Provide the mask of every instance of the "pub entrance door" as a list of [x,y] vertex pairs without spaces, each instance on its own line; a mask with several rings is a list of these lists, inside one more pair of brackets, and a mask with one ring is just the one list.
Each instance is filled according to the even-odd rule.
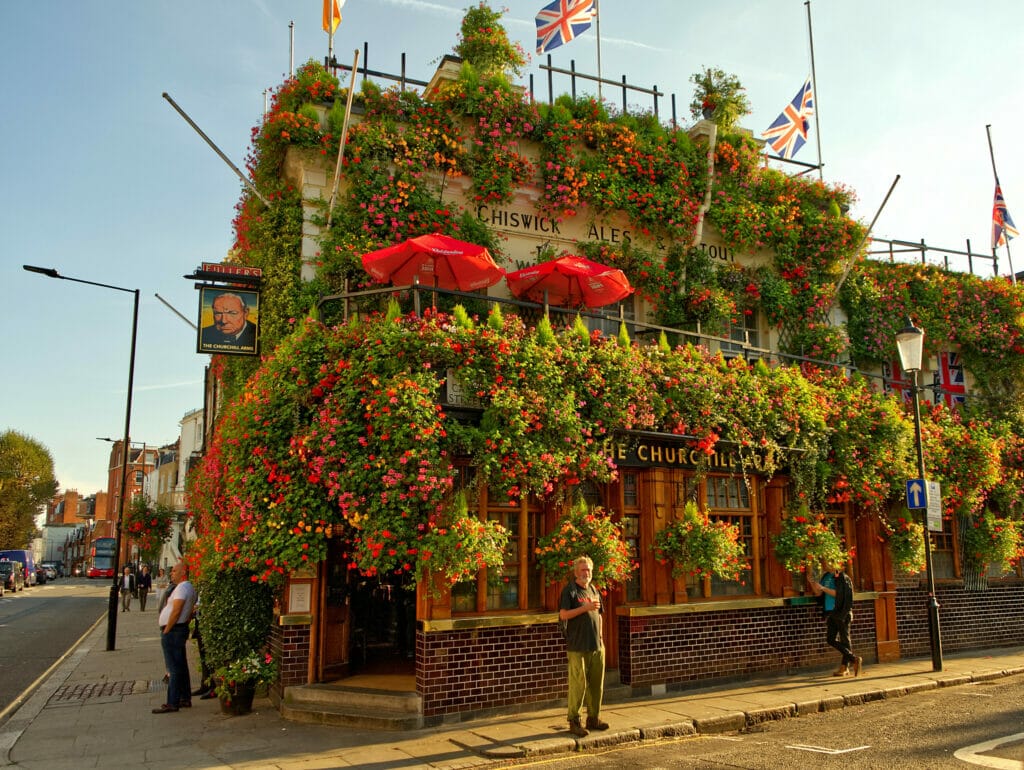
[[407,676],[415,673],[415,591],[410,588],[409,576],[362,576],[351,564],[345,553],[345,542],[335,537],[330,542],[326,567],[321,650],[320,681],[328,682],[360,674],[375,675],[390,674]]

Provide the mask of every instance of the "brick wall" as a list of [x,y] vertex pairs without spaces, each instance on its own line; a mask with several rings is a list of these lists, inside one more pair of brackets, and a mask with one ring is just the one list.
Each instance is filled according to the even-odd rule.
[[[651,685],[663,683],[676,690],[767,674],[838,665],[839,654],[825,643],[825,622],[815,604],[790,607],[697,612],[674,615],[621,618],[619,623],[620,679],[638,694],[649,691]],[[852,648],[869,662],[876,661],[874,602],[857,602],[854,607],[854,622],[851,634]]]
[[533,704],[564,699],[567,686],[564,644],[555,624],[543,624],[427,633],[417,630],[417,690],[423,698],[423,715],[433,724],[446,717],[471,712],[475,716],[508,711],[514,706],[529,703]]
[[278,685],[279,689],[289,686],[307,684],[310,649],[310,625],[283,626],[275,623],[272,627],[270,642],[271,652],[280,663]]
[[[968,591],[958,585],[937,585],[936,591],[939,607],[940,636],[944,653],[1024,644],[1024,583],[992,583],[985,591]],[[902,657],[931,656],[927,609],[928,603],[926,586],[914,579],[901,581],[896,598],[897,626]]]

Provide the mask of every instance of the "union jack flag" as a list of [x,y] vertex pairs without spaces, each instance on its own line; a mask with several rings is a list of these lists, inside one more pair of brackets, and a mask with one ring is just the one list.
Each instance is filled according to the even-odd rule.
[[536,14],[537,54],[545,53],[569,42],[590,27],[595,14],[593,6],[595,0],[555,0]]
[[899,392],[903,403],[911,403],[913,394],[913,380],[902,371],[898,358],[888,362],[883,362],[882,368],[883,378],[883,392],[888,393]]
[[1019,234],[1008,211],[1001,192],[1001,188],[997,179],[995,190],[992,218],[992,248],[994,249],[1005,244],[1011,239]]
[[800,148],[805,144],[809,129],[808,118],[814,114],[814,103],[811,82],[809,77],[794,98],[777,118],[762,134],[776,153],[783,158],[791,159]]
[[964,372],[960,354],[952,352],[939,353],[939,369],[937,376],[938,393],[941,394],[947,406],[951,408],[957,405],[963,405],[966,400],[966,388]]

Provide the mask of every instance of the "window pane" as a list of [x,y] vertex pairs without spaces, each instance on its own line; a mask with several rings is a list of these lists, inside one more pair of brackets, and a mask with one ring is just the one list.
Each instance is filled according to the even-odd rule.
[[627,472],[622,474],[623,494],[623,502],[626,507],[634,507],[638,506],[638,474],[634,472]]

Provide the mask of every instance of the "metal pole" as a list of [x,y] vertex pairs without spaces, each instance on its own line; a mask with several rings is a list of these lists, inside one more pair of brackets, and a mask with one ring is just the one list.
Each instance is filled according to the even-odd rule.
[[819,95],[816,80],[813,40],[813,34],[811,21],[810,0],[806,0],[805,4],[807,11],[807,18],[811,66],[811,76],[813,92],[815,125],[815,131],[817,148],[818,162],[819,180],[823,179],[820,133],[819,108]]
[[[994,158],[994,152],[991,137],[990,124],[986,124],[986,131],[990,153],[990,157],[996,186],[996,188],[1000,188],[1000,184]],[[1011,285],[1016,285],[1016,274],[1014,270],[1011,256],[1009,246],[1010,237],[1006,236],[1004,230],[1004,235],[1007,252],[1011,281]],[[992,248],[994,261],[995,261],[997,245],[993,243]]]
[[134,295],[131,341],[124,432],[122,450],[123,461],[119,508],[115,524],[114,576],[111,585],[108,605],[107,650],[111,651],[115,649],[117,614],[118,583],[120,567],[120,553],[122,534],[122,522],[126,496],[128,455],[130,440],[130,428],[138,320],[140,290],[60,275],[56,269],[27,265],[23,265],[23,269],[50,277],[130,293]]
[[[939,672],[943,670],[939,617],[939,606],[935,592],[934,574],[930,538],[927,519],[927,509],[922,514],[924,529],[924,541],[926,561],[926,572],[928,592],[928,621],[933,671]],[[919,386],[919,370],[914,370],[913,375],[915,436],[917,456],[918,476],[926,486],[920,414]]]
[[270,204],[258,190],[255,186],[202,130],[165,91],[162,96],[219,156],[235,173],[247,188],[262,202],[269,208]]
[[593,13],[595,24],[595,28],[597,47],[598,102],[602,102],[602,78],[601,55],[600,18],[600,10],[598,0],[594,0]]

